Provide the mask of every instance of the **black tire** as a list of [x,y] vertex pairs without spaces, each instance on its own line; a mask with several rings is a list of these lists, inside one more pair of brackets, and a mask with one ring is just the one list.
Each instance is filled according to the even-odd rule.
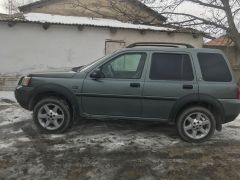
[[[215,131],[216,127],[216,121],[214,115],[207,109],[203,107],[197,106],[193,107],[190,107],[182,111],[178,117],[177,122],[177,129],[180,136],[183,140],[192,143],[201,143],[205,141],[206,141],[212,137]],[[184,128],[186,121],[187,117],[195,113],[200,113],[208,118],[210,126],[206,125],[205,126],[205,127],[208,126],[208,130],[209,132],[203,137],[198,139],[192,137],[188,134],[186,134],[190,131],[194,132],[190,129],[189,131],[185,132]],[[192,126],[193,128],[193,125],[191,125]],[[194,126],[195,126],[196,124]]]
[[[71,126],[73,122],[73,118],[72,117],[70,108],[67,102],[64,100],[60,98],[54,97],[48,97],[41,99],[35,106],[33,112],[33,119],[35,124],[40,131],[40,132],[50,134],[54,134],[63,133],[68,130]],[[39,112],[43,107],[44,106],[49,104],[52,104],[58,106],[62,113],[61,116],[64,117],[61,121],[61,125],[59,125],[59,127],[55,129],[48,129],[41,124],[40,121],[41,121],[39,117],[38,119],[38,114]]]

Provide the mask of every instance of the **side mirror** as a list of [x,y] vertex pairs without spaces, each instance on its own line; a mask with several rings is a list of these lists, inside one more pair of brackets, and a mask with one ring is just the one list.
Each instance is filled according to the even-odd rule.
[[97,69],[93,71],[90,75],[91,78],[95,79],[99,79],[103,77],[103,74],[100,69]]

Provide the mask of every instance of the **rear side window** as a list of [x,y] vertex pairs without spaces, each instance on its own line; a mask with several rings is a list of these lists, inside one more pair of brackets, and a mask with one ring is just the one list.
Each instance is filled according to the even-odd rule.
[[227,64],[225,60],[221,54],[213,53],[198,53],[198,58],[202,74],[203,78],[203,80],[207,81],[218,82],[227,82],[232,81],[232,77]]
[[158,53],[154,53],[152,56],[152,60],[150,74],[150,79],[155,80],[172,80],[187,81],[191,81],[194,79],[192,66],[191,61],[189,55],[185,54],[176,54]]

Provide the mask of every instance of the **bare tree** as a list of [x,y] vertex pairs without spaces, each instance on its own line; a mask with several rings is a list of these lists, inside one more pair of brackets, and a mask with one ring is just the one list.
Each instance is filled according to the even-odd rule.
[[3,5],[6,10],[7,10],[9,15],[11,15],[15,13],[19,12],[19,11],[18,7],[23,5],[29,3],[36,1],[37,0],[4,0]]
[[69,0],[67,3],[71,4],[74,8],[80,8],[84,9],[84,13],[87,13],[84,15],[91,16],[91,14],[93,14],[97,16],[97,17],[117,19],[121,21],[125,21],[134,23],[143,24],[153,24],[157,22],[163,21],[164,17],[161,18],[158,13],[152,13],[155,11],[151,11],[152,15],[153,16],[149,16],[149,13],[146,13],[147,6],[143,3],[139,3],[141,2],[137,0],[108,0],[96,2],[90,1],[91,2],[80,0]]
[[[128,1],[133,1],[131,0],[111,0],[105,1],[108,3],[95,3],[93,9],[87,2],[80,0],[72,0],[74,7],[80,7],[99,15],[99,16],[106,17],[106,14],[102,14],[101,8],[105,8],[110,9],[116,13],[112,14],[108,14],[107,18],[111,18],[111,15],[120,20],[128,20],[135,23],[139,23],[151,25],[164,26],[172,27],[181,29],[182,28],[190,28],[196,30],[207,33],[204,35],[208,38],[213,38],[221,34],[225,34],[235,43],[240,51],[240,34],[238,28],[240,29],[240,0],[138,0],[145,4],[146,4],[152,8],[156,11],[167,17],[167,23],[156,21],[155,22],[156,18],[148,17],[147,14],[142,13],[141,8],[137,7],[134,8],[130,7],[129,9],[129,3],[125,3]],[[191,4],[198,5],[196,6],[202,9],[206,12],[199,16],[194,13],[179,12],[179,7],[187,5],[191,9]],[[136,6],[140,6],[137,3]]]
[[5,0],[3,3],[4,8],[7,10],[9,15],[11,15],[16,12],[17,12],[17,8],[19,5],[17,1],[15,0]]
[[[188,27],[193,28],[208,33],[213,37],[220,34],[225,34],[235,43],[240,51],[240,35],[239,31],[240,27],[240,0],[141,0],[146,3],[157,11],[164,15],[168,18],[168,22],[164,25],[167,25],[181,28],[182,27]],[[191,9],[191,3],[199,6],[198,7],[203,9],[205,13],[201,14],[201,16],[195,15],[197,14],[183,12],[179,12],[179,7],[181,6],[188,5]]]

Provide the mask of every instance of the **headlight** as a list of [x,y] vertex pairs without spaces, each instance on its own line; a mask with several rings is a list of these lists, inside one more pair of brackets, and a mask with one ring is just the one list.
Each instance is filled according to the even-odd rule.
[[29,86],[31,82],[31,77],[24,77],[22,80],[21,85],[24,86]]

